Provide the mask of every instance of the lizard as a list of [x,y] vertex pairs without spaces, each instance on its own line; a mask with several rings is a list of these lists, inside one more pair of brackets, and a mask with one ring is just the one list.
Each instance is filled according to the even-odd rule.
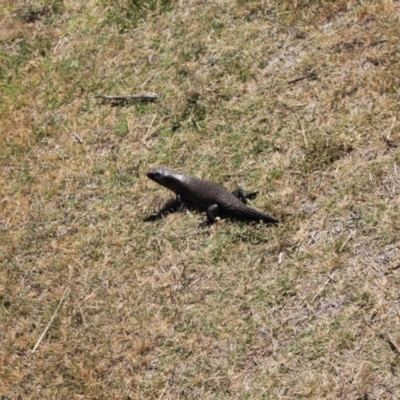
[[219,184],[195,178],[182,175],[171,171],[165,168],[157,168],[147,172],[147,177],[159,184],[171,190],[176,194],[176,198],[169,202],[159,211],[149,217],[144,221],[154,220],[159,218],[166,213],[177,210],[182,204],[191,207],[195,207],[206,210],[208,224],[214,223],[217,215],[225,217],[230,217],[234,219],[251,221],[250,220],[276,224],[279,221],[270,216],[245,205],[247,199],[254,198],[258,192],[254,192],[249,194],[242,189],[238,189],[231,193],[226,188]]

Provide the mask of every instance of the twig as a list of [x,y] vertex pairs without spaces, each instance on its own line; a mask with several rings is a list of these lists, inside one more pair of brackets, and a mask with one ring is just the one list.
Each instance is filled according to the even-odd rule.
[[318,75],[314,72],[311,73],[294,79],[293,79],[289,81],[288,80],[288,84],[293,84],[306,79],[317,79],[318,77]]
[[396,117],[394,117],[392,124],[385,138],[384,139],[388,147],[398,147],[396,143],[390,139],[391,134],[395,123],[396,121]]
[[153,101],[157,99],[158,99],[158,95],[155,93],[145,93],[141,94],[138,94],[122,96],[102,95],[97,95],[93,96],[96,98],[100,98],[105,100],[116,101],[126,101],[130,100],[147,101]]
[[391,337],[391,335],[385,332],[386,333],[382,333],[378,334],[379,337],[385,340],[388,344],[390,348],[397,356],[400,355],[400,351],[398,347]]
[[153,126],[157,114],[154,114],[154,116],[149,127],[148,128],[147,132],[144,138],[145,139],[147,138]]
[[306,148],[308,148],[308,143],[306,135],[303,124],[302,123],[300,119],[296,113],[295,114],[297,119],[300,125],[302,132]]
[[395,307],[396,311],[396,312],[400,320],[400,313],[398,309],[396,308]]
[[392,124],[387,135],[387,138],[389,141],[390,137],[391,134],[396,121],[396,117],[394,117],[393,120]]
[[141,87],[144,87],[155,75],[155,73],[153,73],[150,77],[141,84]]
[[159,400],[161,400],[165,393],[169,385],[169,382],[168,379],[158,399]]
[[315,295],[311,301],[311,304],[313,304],[316,299],[322,292],[328,284],[332,281],[334,276],[336,272],[335,271],[332,275],[328,275],[328,278]]
[[387,192],[390,199],[393,199],[393,197],[386,185],[385,186],[384,182],[382,182],[382,185]]
[[370,46],[375,46],[379,44],[387,42],[387,39],[381,39],[377,40],[371,43]]
[[352,237],[350,235],[347,239],[342,245],[339,250],[339,254],[347,244]]
[[145,135],[142,140],[144,144],[146,147],[147,148],[148,148],[146,143],[146,139],[147,139],[150,133],[152,128],[157,115],[158,114],[154,114],[154,116],[149,127],[148,128],[148,129]]
[[83,143],[83,139],[78,135],[74,132],[73,131],[73,135],[76,140],[80,143],[82,144]]
[[66,288],[60,301],[49,322],[42,334],[38,340],[32,351],[33,354],[46,334],[48,330],[53,322],[56,315],[66,295],[69,290],[69,288]]

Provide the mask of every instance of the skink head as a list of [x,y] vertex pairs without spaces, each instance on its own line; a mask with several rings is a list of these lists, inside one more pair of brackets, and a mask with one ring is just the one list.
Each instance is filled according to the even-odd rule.
[[167,180],[170,175],[170,171],[167,169],[162,168],[158,168],[147,172],[147,177],[160,184],[162,184],[162,182]]
[[161,185],[175,192],[176,192],[177,188],[177,183],[180,179],[182,177],[178,174],[176,174],[169,170],[164,168],[158,168],[147,172],[147,174],[148,178],[152,179],[152,180]]

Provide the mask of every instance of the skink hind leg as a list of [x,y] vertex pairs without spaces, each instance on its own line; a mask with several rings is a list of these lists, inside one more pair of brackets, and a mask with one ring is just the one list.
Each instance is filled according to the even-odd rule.
[[245,204],[246,204],[248,199],[250,199],[250,200],[255,198],[259,192],[259,191],[248,193],[244,190],[240,188],[237,189],[231,193],[240,200]]

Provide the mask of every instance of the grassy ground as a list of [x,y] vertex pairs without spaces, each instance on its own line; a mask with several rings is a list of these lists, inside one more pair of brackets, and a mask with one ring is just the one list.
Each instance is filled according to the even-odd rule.
[[[206,1],[40,1],[4,0],[0,12],[0,204],[0,382],[0,398],[115,399],[400,399],[400,252],[399,248],[400,152],[399,90],[400,76],[400,3],[392,0]],[[142,221],[172,195],[146,178],[147,169],[163,165],[180,172],[222,183],[228,187],[262,191],[252,205],[282,220],[278,227],[223,221],[205,230],[196,228],[206,215],[185,210],[149,224]],[[159,95],[158,102],[115,105],[94,98],[95,94],[133,94],[153,91]]]

